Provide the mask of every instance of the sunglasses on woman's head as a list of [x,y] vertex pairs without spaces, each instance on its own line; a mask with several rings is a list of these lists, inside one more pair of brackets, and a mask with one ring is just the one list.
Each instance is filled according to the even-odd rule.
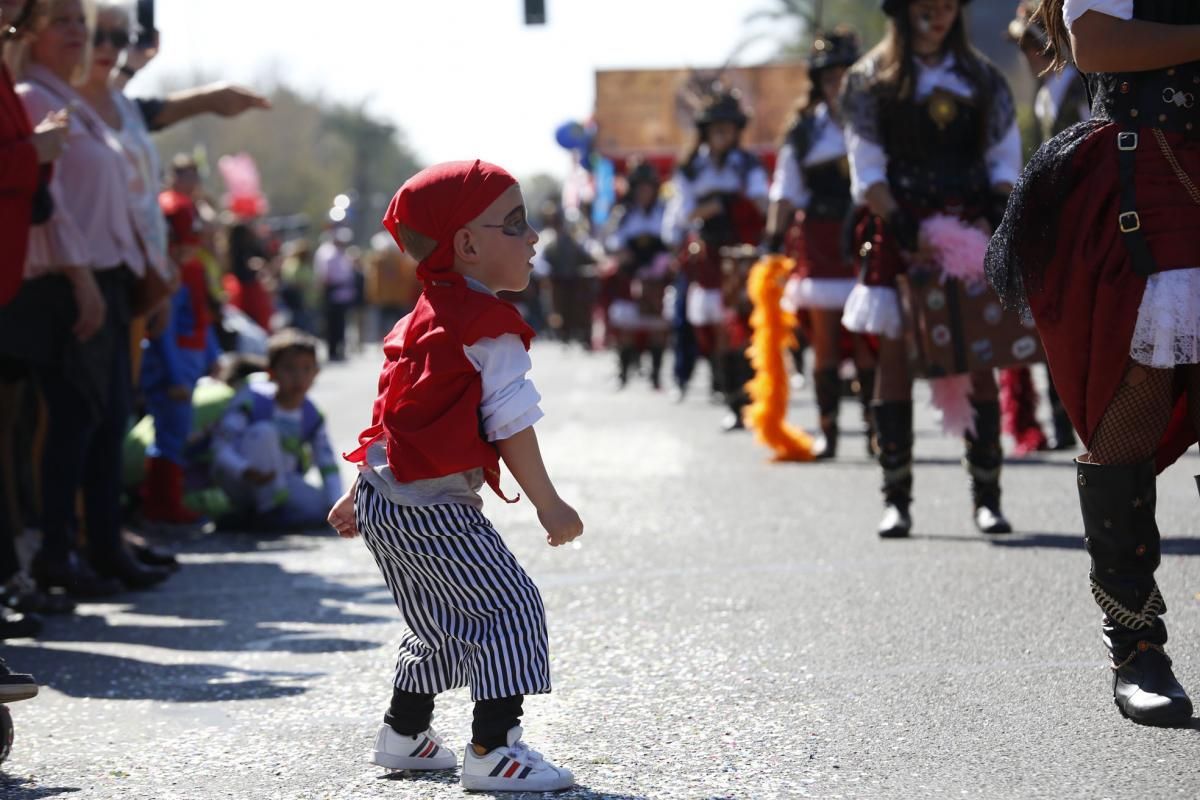
[[94,47],[101,47],[106,42],[110,43],[114,48],[119,50],[127,48],[131,42],[131,36],[128,31],[119,29],[113,29],[109,30],[98,28],[94,31],[93,41]]

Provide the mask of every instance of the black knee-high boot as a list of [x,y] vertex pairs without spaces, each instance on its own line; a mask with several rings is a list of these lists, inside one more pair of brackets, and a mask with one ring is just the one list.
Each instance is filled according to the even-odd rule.
[[838,421],[838,412],[840,403],[841,385],[838,368],[828,368],[814,371],[814,386],[823,440],[816,448],[816,458],[821,461],[836,458],[839,432]]
[[873,404],[876,434],[879,450],[878,459],[883,471],[882,491],[884,496],[885,512],[878,528],[879,535],[884,538],[899,538],[908,536],[913,525],[909,511],[913,479],[912,469],[913,453],[913,407],[911,401],[885,401]]
[[1093,597],[1104,613],[1103,630],[1112,661],[1114,702],[1125,716],[1138,723],[1152,725],[1174,725],[1186,723],[1192,715],[1192,703],[1171,670],[1171,662],[1163,650],[1168,635],[1161,616],[1167,609],[1153,576],[1160,561],[1160,537],[1155,518],[1156,497],[1154,461],[1136,465],[1098,465],[1077,462],[1077,480],[1087,548],[1092,560],[1090,574]]
[[649,348],[651,360],[651,373],[650,378],[652,386],[655,390],[661,389],[661,374],[664,356],[664,349],[660,346],[653,346]]
[[749,403],[749,396],[745,385],[754,375],[745,350],[730,350],[721,354],[721,370],[725,384],[724,398],[729,412],[723,420],[722,427],[727,432],[744,429],[743,411]]
[[876,457],[878,453],[875,441],[875,423],[872,411],[872,405],[874,398],[876,372],[874,368],[861,368],[857,370],[858,388],[858,396],[862,411],[862,415],[866,433],[866,450],[868,457]]
[[1004,534],[1012,532],[1012,527],[1002,513],[1000,503],[1001,496],[1000,479],[1003,457],[1000,441],[1000,406],[997,401],[972,403],[975,411],[975,435],[967,434],[964,438],[966,449],[964,464],[969,474],[974,511],[974,523],[981,532],[991,534]]
[[713,397],[724,395],[729,382],[729,377],[726,373],[728,361],[728,352],[718,352],[714,350],[706,357],[710,367],[710,390]]
[[633,347],[627,346],[618,346],[618,362],[619,370],[618,375],[619,385],[622,389],[627,385],[630,371],[636,363],[637,357],[637,352]]

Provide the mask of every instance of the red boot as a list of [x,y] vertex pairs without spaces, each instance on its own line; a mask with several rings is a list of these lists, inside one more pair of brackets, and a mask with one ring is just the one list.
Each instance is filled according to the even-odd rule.
[[1004,419],[1004,431],[1014,438],[1013,456],[1023,456],[1035,452],[1049,449],[1048,441],[1036,417],[1038,395],[1033,383],[1030,371],[1026,366],[1001,370],[1000,375],[1001,400]]
[[186,508],[183,504],[183,472],[181,466],[168,459],[160,458],[148,458],[146,462],[146,476],[142,489],[142,510],[144,518],[148,521],[168,524],[189,525],[197,524],[203,521],[202,516]]

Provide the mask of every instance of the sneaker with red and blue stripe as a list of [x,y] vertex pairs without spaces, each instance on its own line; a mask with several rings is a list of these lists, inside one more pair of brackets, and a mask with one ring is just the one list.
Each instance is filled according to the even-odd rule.
[[467,744],[461,775],[461,785],[469,791],[531,792],[559,791],[574,786],[574,778],[571,772],[548,761],[539,753],[521,741],[522,727],[516,726],[507,733],[507,746],[496,749],[482,756],[476,754],[472,745]]
[[457,766],[457,759],[454,753],[446,747],[440,735],[431,727],[421,734],[409,736],[398,733],[386,724],[382,724],[375,741],[373,762],[377,765],[394,770],[435,770],[452,769]]

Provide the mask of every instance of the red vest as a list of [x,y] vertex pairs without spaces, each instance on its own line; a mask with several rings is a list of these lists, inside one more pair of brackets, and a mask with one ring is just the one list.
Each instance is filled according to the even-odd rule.
[[488,485],[505,500],[499,488],[499,459],[497,449],[482,436],[479,409],[482,397],[481,376],[463,350],[481,340],[512,333],[520,336],[527,350],[535,334],[512,304],[470,288],[456,275],[446,280],[428,281],[412,312],[400,321],[384,341],[385,362],[380,376],[379,393],[373,407],[372,425],[359,435],[360,448],[343,456],[352,463],[364,463],[368,446],[382,438],[386,441],[388,463],[397,481],[406,482],[440,477],[482,467]]

